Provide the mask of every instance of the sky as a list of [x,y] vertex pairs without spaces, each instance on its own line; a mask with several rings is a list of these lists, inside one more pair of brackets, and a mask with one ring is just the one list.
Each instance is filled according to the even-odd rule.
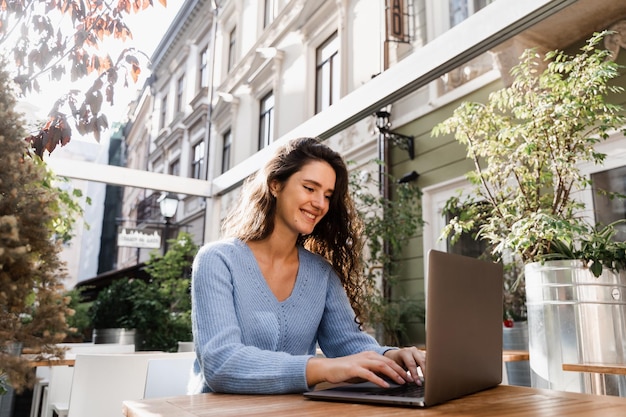
[[[170,25],[185,0],[168,0],[166,8],[157,0],[153,0],[153,6],[136,14],[132,14],[125,17],[125,21],[133,35],[133,39],[123,43],[113,40],[102,46],[100,53],[109,52],[114,61],[122,49],[132,46],[143,52],[150,57]],[[33,94],[19,100],[18,109],[24,113],[28,121],[41,120],[46,118],[55,101],[71,88],[82,88],[90,85],[94,80],[85,80],[81,83],[72,84],[70,80],[62,82],[51,82],[47,85],[45,80],[39,79],[42,89],[42,94]],[[129,89],[119,88],[115,89],[115,106],[104,111],[107,117],[110,127],[116,122],[123,122],[126,116],[129,103],[136,98],[143,85],[145,80],[149,74],[149,70],[143,66],[141,76],[137,84],[130,84]],[[94,139],[89,137],[80,137],[76,131],[72,136],[72,140],[79,139],[89,141]],[[111,129],[103,134],[107,135],[111,133]]]

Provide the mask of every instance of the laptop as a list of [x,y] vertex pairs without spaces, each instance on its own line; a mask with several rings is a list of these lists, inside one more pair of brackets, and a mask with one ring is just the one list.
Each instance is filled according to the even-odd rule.
[[[502,322],[503,272],[502,265],[460,255],[433,250],[428,252],[428,289],[426,303],[426,339],[427,365],[425,370],[423,387],[410,383],[383,388],[369,382],[353,384],[307,392],[303,395],[309,399],[351,402],[359,402],[418,407],[432,406],[499,385],[502,379]],[[415,394],[406,392],[413,390],[422,391]]]

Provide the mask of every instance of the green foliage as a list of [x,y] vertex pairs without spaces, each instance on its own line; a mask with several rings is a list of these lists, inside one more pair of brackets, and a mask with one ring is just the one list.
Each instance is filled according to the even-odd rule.
[[392,176],[388,176],[390,187],[390,200],[380,194],[378,181],[369,180],[373,173],[352,170],[350,176],[350,186],[357,211],[364,222],[364,236],[366,249],[363,260],[365,283],[368,288],[363,310],[366,315],[365,320],[367,324],[382,329],[382,343],[390,345],[399,345],[400,340],[406,340],[406,318],[423,315],[423,303],[401,295],[392,297],[392,290],[397,284],[397,265],[404,247],[408,241],[423,225],[421,210],[421,190],[413,183],[398,184]]
[[122,328],[135,329],[141,336],[141,345],[137,346],[137,350],[154,350],[173,351],[177,349],[177,342],[191,340],[191,311],[190,288],[191,265],[198,248],[188,233],[180,233],[177,239],[171,240],[168,252],[163,256],[153,253],[145,269],[151,275],[148,283],[138,279],[123,279],[115,281],[107,288],[101,291],[91,308],[92,324],[94,328]]
[[82,291],[86,288],[77,289],[75,288],[65,293],[65,297],[69,298],[68,306],[74,313],[67,317],[67,323],[69,328],[66,339],[78,342],[81,342],[85,340],[86,332],[91,329],[91,320],[89,312],[91,303],[83,302]]
[[168,312],[167,329],[158,335],[165,349],[175,350],[178,341],[187,341],[192,340],[191,323],[191,299],[190,295],[191,271],[193,260],[199,248],[193,241],[192,237],[189,233],[181,232],[176,239],[170,241],[168,252],[163,256],[152,254],[146,266],[146,270],[152,278],[154,285],[158,286],[158,291],[163,300],[165,300]]
[[609,59],[611,52],[596,48],[607,32],[595,33],[574,57],[557,50],[546,54],[547,68],[539,73],[539,56],[532,48],[524,52],[520,63],[511,71],[515,79],[511,86],[492,93],[486,103],[465,102],[456,109],[451,117],[433,128],[434,136],[453,133],[456,140],[467,147],[467,155],[475,163],[475,170],[467,174],[476,195],[451,202],[459,213],[445,228],[443,236],[454,237],[478,227],[478,237],[489,241],[498,255],[511,251],[525,263],[553,259],[579,258],[587,262],[595,274],[599,274],[604,266],[612,269],[626,266],[622,257],[614,258],[624,247],[608,238],[612,228],[597,230],[580,216],[583,205],[575,194],[589,186],[589,180],[578,168],[584,163],[601,164],[606,156],[596,151],[595,144],[606,139],[612,131],[623,129],[626,119],[620,106],[609,103],[606,99],[609,94],[622,93],[623,89],[609,82],[620,74],[618,65]]

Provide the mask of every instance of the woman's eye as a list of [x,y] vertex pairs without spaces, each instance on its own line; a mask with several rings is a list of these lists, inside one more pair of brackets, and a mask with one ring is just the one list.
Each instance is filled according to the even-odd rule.
[[307,191],[312,192],[314,191],[313,188],[307,186],[303,186]]

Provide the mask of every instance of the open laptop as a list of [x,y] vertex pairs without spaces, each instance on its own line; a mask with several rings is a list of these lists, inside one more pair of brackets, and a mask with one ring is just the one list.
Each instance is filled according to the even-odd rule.
[[402,392],[418,386],[414,384],[395,385],[390,388],[382,388],[369,382],[348,385],[303,393],[307,397],[313,399],[352,402],[361,402],[420,407],[431,406],[498,385],[502,379],[502,304],[503,272],[502,265],[454,254],[433,250],[428,253],[428,290],[426,304],[426,341],[427,361],[422,392],[417,394]]

